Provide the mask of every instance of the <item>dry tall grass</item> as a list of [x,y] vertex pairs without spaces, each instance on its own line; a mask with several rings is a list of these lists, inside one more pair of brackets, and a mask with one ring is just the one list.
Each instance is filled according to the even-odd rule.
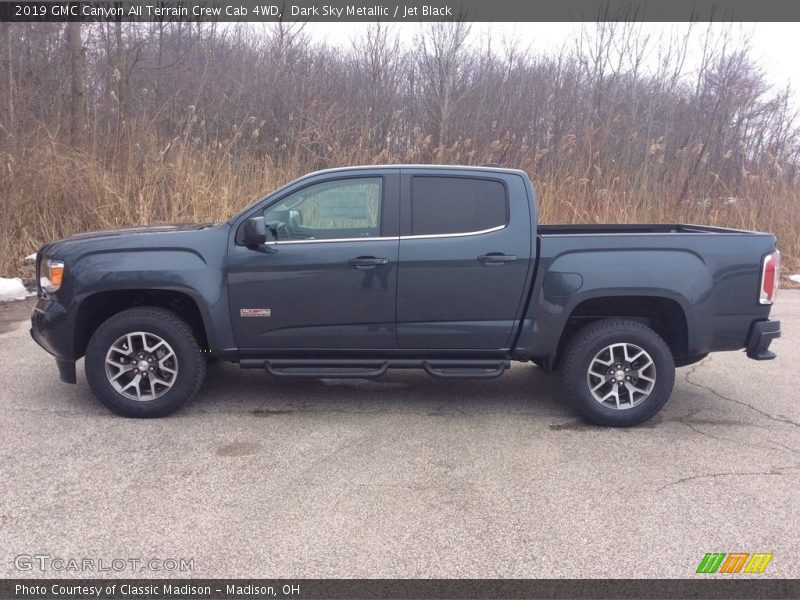
[[[499,54],[489,45],[468,47],[468,24],[433,25],[407,48],[384,26],[371,26],[348,52],[313,43],[297,26],[277,25],[270,30],[167,23],[83,25],[81,53],[70,46],[63,24],[6,24],[0,27],[0,275],[20,273],[23,258],[46,241],[89,230],[152,223],[224,220],[259,196],[304,173],[324,167],[387,163],[475,164],[493,162],[526,170],[536,185],[542,222],[689,222],[775,232],[789,272],[800,269],[800,133],[789,90],[771,90],[745,48],[735,48],[724,32],[716,38],[705,30],[660,47],[633,26],[602,23],[582,37],[574,50],[538,57],[510,46]],[[684,70],[687,47],[699,41],[703,60],[695,71]],[[661,54],[658,67],[647,71],[640,66],[655,50]]]
[[[177,142],[164,152],[143,136],[128,140],[126,149],[113,161],[99,152],[79,152],[52,139],[43,128],[22,148],[0,155],[7,176],[0,177],[0,195],[4,200],[0,217],[0,273],[19,273],[25,256],[45,242],[83,231],[155,223],[224,221],[258,197],[315,167],[363,164],[433,162],[443,164],[476,164],[469,142],[460,141],[449,148],[429,148],[423,140],[414,150],[397,157],[386,151],[370,158],[354,151],[342,153],[326,165],[307,166],[290,156],[260,158],[243,153],[234,153],[218,141],[203,147]],[[514,145],[506,148],[504,165],[523,169],[532,177],[538,196],[542,223],[614,223],[687,222],[774,232],[778,237],[787,268],[800,268],[800,190],[793,182],[750,173],[745,185],[732,194],[711,174],[707,175],[703,194],[683,199],[678,195],[689,164],[673,158],[667,178],[660,170],[651,172],[645,167],[636,172],[596,172],[591,180],[582,173],[541,172],[535,155],[526,148]]]

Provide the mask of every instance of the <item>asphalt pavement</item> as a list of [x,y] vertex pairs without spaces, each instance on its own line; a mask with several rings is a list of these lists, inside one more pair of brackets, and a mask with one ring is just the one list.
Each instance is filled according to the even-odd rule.
[[[800,367],[800,291],[782,290],[772,315],[782,320],[784,337],[773,344],[779,358],[769,362],[752,362],[741,352],[715,354],[696,365],[679,369],[672,398],[655,420],[634,429],[605,429],[581,423],[563,400],[559,376],[520,364],[495,381],[441,381],[416,372],[396,371],[378,380],[279,380],[232,365],[213,365],[199,394],[180,414],[159,420],[131,420],[114,416],[93,398],[79,365],[77,386],[59,383],[54,361],[29,338],[25,304],[0,310],[0,517],[0,577],[144,576],[239,577],[504,577],[691,577],[706,552],[770,552],[774,557],[761,577],[800,577],[800,411],[797,388]],[[95,570],[69,570],[71,558]]]

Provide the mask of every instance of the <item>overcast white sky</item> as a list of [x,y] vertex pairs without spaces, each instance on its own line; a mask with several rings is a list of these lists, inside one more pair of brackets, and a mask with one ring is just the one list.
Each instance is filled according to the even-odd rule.
[[[753,55],[762,66],[769,82],[774,86],[782,88],[789,83],[794,91],[800,89],[800,23],[745,23],[732,25],[714,24],[715,28],[733,27],[734,35],[741,40],[749,36]],[[581,23],[474,23],[472,27],[472,41],[478,45],[489,32],[495,40],[514,36],[524,45],[528,45],[536,51],[555,51],[565,43],[573,43],[580,31]],[[305,30],[315,39],[336,45],[348,45],[352,37],[364,25],[357,23],[308,23]],[[683,31],[689,26],[685,23],[646,23],[641,26],[656,37],[660,32],[668,35],[670,31]],[[394,23],[394,27],[404,41],[412,42],[420,26],[415,23]],[[697,29],[695,59],[699,53],[699,44],[708,26],[705,22],[694,25]],[[795,91],[795,100],[800,104],[799,94]]]

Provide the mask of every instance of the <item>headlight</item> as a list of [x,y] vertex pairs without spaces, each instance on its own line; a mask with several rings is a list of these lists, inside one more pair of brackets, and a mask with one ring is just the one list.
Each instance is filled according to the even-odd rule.
[[48,259],[46,262],[47,270],[47,275],[40,275],[40,284],[43,290],[51,293],[57,291],[60,287],[62,283],[64,272],[64,261]]

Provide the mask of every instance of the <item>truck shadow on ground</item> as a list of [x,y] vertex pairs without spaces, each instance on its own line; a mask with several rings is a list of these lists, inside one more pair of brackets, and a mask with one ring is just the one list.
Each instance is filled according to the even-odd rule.
[[557,374],[546,372],[532,365],[517,365],[501,377],[493,380],[439,380],[418,371],[395,370],[377,379],[345,379],[275,378],[260,370],[242,370],[231,364],[210,365],[204,385],[187,409],[193,411],[235,413],[247,412],[260,418],[298,412],[331,413],[395,413],[412,412],[433,417],[448,415],[526,414],[568,418],[575,416],[564,397],[560,379]]
[[[545,371],[531,364],[516,365],[499,378],[491,380],[444,380],[433,378],[420,371],[408,370],[394,370],[377,379],[344,379],[276,378],[260,370],[243,370],[232,364],[216,364],[209,367],[204,386],[183,412],[227,414],[245,414],[258,418],[271,418],[299,414],[415,414],[433,418],[444,417],[528,416],[542,420],[551,431],[575,432],[609,430],[581,419],[566,397],[559,374]],[[653,429],[680,418],[668,414],[674,412],[690,419],[697,411],[690,411],[691,399],[675,395],[670,401],[669,411],[661,413],[632,429]]]

